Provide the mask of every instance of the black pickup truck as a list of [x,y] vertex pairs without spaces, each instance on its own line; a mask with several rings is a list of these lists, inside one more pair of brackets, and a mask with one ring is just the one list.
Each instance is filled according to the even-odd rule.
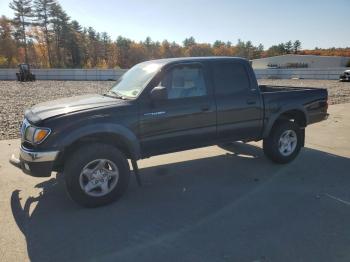
[[306,125],[327,119],[328,97],[327,90],[319,88],[298,88],[278,86],[259,86],[254,73],[248,61],[240,58],[224,57],[203,57],[201,58],[178,58],[149,61],[136,65],[121,77],[110,91],[103,95],[85,95],[39,104],[25,111],[25,116],[21,129],[21,144],[19,157],[12,155],[10,162],[32,176],[50,176],[52,171],[62,172],[65,178],[67,189],[72,199],[84,206],[93,207],[109,203],[121,196],[128,186],[130,171],[128,158],[132,164],[137,181],[141,185],[137,165],[137,160],[155,155],[235,141],[245,142],[263,140],[263,148],[267,157],[278,163],[287,163],[295,158],[304,144]]

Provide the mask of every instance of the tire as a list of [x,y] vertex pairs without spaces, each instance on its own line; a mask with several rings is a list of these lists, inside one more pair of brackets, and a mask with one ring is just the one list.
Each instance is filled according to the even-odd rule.
[[[274,162],[281,164],[288,163],[295,159],[299,152],[303,144],[303,133],[297,123],[289,121],[278,121],[273,127],[269,136],[263,140],[263,149],[265,154],[268,158]],[[290,148],[289,143],[285,141],[290,141]],[[295,139],[297,140],[291,143]]]
[[70,156],[65,163],[64,170],[64,175],[67,191],[70,197],[81,206],[92,208],[105,205],[115,201],[121,197],[126,190],[128,186],[130,174],[130,168],[127,160],[125,156],[121,151],[114,147],[106,144],[95,143],[89,145],[83,146],[74,151]]

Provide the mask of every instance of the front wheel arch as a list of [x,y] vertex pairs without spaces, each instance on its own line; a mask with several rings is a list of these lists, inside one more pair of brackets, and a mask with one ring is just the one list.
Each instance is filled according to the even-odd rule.
[[132,159],[136,160],[140,158],[137,151],[123,136],[112,133],[103,132],[93,134],[84,136],[76,140],[63,148],[59,155],[57,159],[54,167],[55,171],[61,172],[64,168],[64,164],[69,157],[76,151],[80,148],[88,144],[93,144],[95,143],[111,145],[119,149],[128,159]]

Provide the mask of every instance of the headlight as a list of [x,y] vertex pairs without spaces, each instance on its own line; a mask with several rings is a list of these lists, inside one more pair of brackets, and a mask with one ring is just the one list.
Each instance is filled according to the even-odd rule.
[[26,128],[24,136],[25,140],[31,143],[35,144],[39,144],[45,140],[50,133],[52,131],[48,128],[42,128],[31,126],[30,126]]

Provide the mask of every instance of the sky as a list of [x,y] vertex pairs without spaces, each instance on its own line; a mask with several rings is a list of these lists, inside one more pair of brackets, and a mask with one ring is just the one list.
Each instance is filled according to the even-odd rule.
[[[349,31],[350,19],[350,0],[239,0],[138,0],[57,0],[71,18],[76,20],[84,27],[92,26],[98,32],[106,31],[114,40],[120,35],[137,41],[144,40],[149,36],[156,41],[161,41],[165,39],[182,43],[185,38],[192,36],[199,42],[213,43],[215,40],[230,41],[235,44],[239,38],[244,41],[252,41],[254,45],[263,44],[266,49],[272,45],[291,40],[301,40],[303,49],[338,47],[350,47],[350,35]],[[8,7],[10,0],[0,0],[0,15],[13,16],[12,10]]]

